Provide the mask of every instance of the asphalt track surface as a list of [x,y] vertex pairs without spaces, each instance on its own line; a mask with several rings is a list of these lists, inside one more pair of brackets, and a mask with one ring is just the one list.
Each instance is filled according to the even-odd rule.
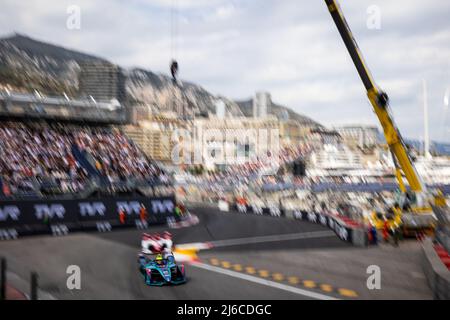
[[[193,212],[199,216],[200,223],[194,226],[171,230],[176,244],[213,242],[217,247],[198,252],[199,262],[186,265],[188,283],[177,286],[151,287],[145,285],[137,269],[137,254],[139,250],[141,230],[125,230],[108,233],[81,233],[60,237],[37,236],[0,243],[0,254],[7,257],[11,272],[26,280],[31,270],[38,271],[40,288],[58,299],[230,299],[245,300],[304,299],[427,299],[432,297],[420,267],[420,252],[415,244],[406,244],[397,250],[387,247],[372,249],[357,249],[340,240],[329,230],[321,226],[307,222],[264,216],[258,216],[233,212],[223,213],[211,208],[192,208]],[[387,270],[388,280],[383,282],[383,290],[369,291],[366,286],[366,265],[375,263]],[[68,276],[66,270],[69,265],[78,265],[81,270],[81,290],[69,290],[66,284]],[[159,232],[167,230],[165,226],[151,227],[147,232]],[[409,270],[399,275],[399,270]]]

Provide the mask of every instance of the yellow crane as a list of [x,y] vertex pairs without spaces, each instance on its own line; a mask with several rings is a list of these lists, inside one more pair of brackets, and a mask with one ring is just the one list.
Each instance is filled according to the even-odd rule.
[[[419,231],[429,232],[433,231],[436,219],[430,204],[430,200],[431,196],[426,189],[420,178],[408,153],[406,146],[390,112],[388,95],[377,86],[364,60],[361,52],[355,40],[338,3],[336,0],[324,0],[361,79],[366,89],[368,98],[381,124],[386,141],[393,158],[396,169],[396,175],[399,185],[400,191],[405,195],[408,193],[402,175],[404,175],[414,196],[409,198],[409,203],[400,210],[398,208],[393,208],[394,216],[390,221],[397,225],[401,216],[401,223],[404,233],[409,234]],[[439,205],[446,205],[442,201],[442,196],[439,194],[435,200],[434,204]],[[406,196],[402,199],[407,199]]]

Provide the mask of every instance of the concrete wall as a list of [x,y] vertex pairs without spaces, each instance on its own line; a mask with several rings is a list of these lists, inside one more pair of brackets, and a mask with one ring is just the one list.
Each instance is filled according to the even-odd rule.
[[436,252],[434,248],[433,243],[431,239],[428,238],[424,240],[422,248],[423,249],[422,266],[425,274],[429,285],[432,290],[434,295],[434,299],[441,300],[450,300],[450,272],[442,262]]
[[450,232],[448,228],[447,229],[439,230],[436,231],[436,238],[445,248],[449,253],[450,251]]

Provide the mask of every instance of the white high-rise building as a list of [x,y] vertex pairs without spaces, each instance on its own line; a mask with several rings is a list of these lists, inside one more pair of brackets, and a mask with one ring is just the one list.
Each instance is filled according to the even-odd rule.
[[363,148],[370,147],[376,145],[378,142],[379,131],[377,126],[357,124],[358,125],[348,125],[340,127],[336,127],[334,128],[342,137],[346,142],[352,145],[357,146]]
[[267,117],[268,113],[270,112],[270,108],[272,103],[270,93],[266,92],[256,92],[255,96],[253,100],[253,117],[256,118],[263,118]]
[[223,100],[218,100],[215,102],[216,112],[216,116],[220,119],[224,119],[226,114],[226,106]]

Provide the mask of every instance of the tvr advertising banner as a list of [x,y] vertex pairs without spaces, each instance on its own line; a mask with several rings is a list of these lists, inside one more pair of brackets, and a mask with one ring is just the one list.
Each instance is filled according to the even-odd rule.
[[[108,231],[114,227],[123,227],[135,225],[143,228],[151,224],[165,223],[168,217],[175,217],[175,197],[154,197],[150,198],[144,197],[123,198],[119,197],[94,199],[34,201],[6,201],[0,202],[0,239],[35,233],[65,233],[76,230],[96,228],[100,231]],[[145,208],[145,218],[142,217],[141,208]]]

